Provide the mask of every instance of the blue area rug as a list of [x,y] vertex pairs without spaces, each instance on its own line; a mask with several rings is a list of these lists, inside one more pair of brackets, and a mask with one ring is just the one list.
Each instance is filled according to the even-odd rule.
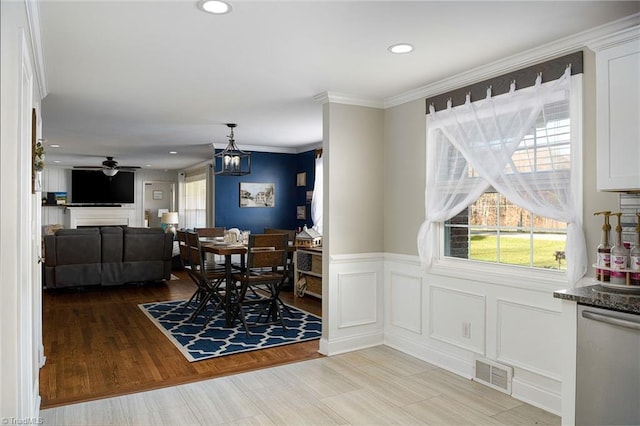
[[189,322],[189,318],[194,308],[190,306],[181,314],[185,300],[139,304],[140,308],[151,320],[173,343],[190,362],[243,352],[306,341],[320,338],[322,322],[321,318],[288,305],[291,313],[283,312],[286,331],[279,325],[257,326],[250,328],[251,335],[247,337],[241,322],[237,320],[232,328],[225,327],[224,311],[220,310],[203,329],[202,325],[205,319],[202,314],[193,322]]

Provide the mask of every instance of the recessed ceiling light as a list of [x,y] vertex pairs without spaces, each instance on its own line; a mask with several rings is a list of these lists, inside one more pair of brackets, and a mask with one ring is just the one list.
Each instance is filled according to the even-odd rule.
[[178,153],[175,151],[170,151],[169,154],[170,154],[174,155]]
[[400,54],[409,53],[413,50],[413,46],[411,44],[405,43],[398,43],[393,45],[392,45],[387,49],[391,52],[396,54]]
[[200,7],[203,11],[214,14],[225,14],[230,12],[232,8],[230,4],[224,1],[218,0],[204,0],[200,2]]
[[152,167],[152,164],[146,164],[145,167]]
[[61,146],[58,144],[51,144],[50,147],[53,148],[58,148]]
[[62,161],[58,160],[55,160],[52,162],[56,163],[60,163]]

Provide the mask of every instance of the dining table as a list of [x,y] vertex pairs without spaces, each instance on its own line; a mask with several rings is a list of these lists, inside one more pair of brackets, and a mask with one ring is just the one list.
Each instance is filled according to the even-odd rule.
[[244,265],[245,256],[247,252],[247,246],[241,243],[236,243],[232,244],[219,242],[214,239],[208,238],[201,238],[201,247],[203,252],[217,255],[224,256],[225,260],[225,293],[224,298],[225,324],[228,328],[232,326],[235,318],[235,312],[232,308],[234,305],[232,297],[235,289],[232,277],[232,255],[241,255],[241,265]]
[[[240,243],[228,243],[222,242],[219,238],[201,237],[200,240],[202,252],[209,253],[225,257],[225,292],[224,299],[225,321],[226,327],[232,327],[237,312],[232,306],[237,306],[232,297],[235,292],[234,282],[232,276],[233,265],[232,260],[233,255],[240,255],[240,269],[244,268],[246,254],[248,250],[246,244]],[[287,250],[292,253],[296,250],[296,246],[290,241]]]

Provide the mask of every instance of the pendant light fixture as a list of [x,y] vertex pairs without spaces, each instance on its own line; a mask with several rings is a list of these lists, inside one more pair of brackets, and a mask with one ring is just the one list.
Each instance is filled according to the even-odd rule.
[[213,156],[214,164],[214,175],[231,176],[241,176],[250,174],[251,170],[251,154],[238,149],[235,143],[234,136],[234,129],[238,125],[234,123],[227,123],[226,125],[230,128],[229,143],[225,149],[215,154],[215,147]]

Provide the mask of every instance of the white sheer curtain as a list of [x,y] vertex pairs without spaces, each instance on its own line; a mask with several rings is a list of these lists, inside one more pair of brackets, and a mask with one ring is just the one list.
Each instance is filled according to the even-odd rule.
[[[567,277],[572,286],[585,274],[587,265],[586,247],[579,210],[573,195],[571,165],[577,156],[571,148],[572,161],[561,162],[547,161],[542,163],[538,157],[541,149],[531,149],[523,138],[535,128],[544,128],[547,118],[561,102],[570,102],[571,76],[569,67],[565,73],[559,80],[543,84],[539,75],[534,87],[516,91],[513,84],[509,93],[492,98],[488,88],[486,100],[471,103],[468,97],[465,105],[436,112],[431,108],[428,120],[425,219],[418,233],[418,249],[423,266],[428,268],[431,264],[436,244],[436,222],[444,222],[461,212],[491,186],[512,202],[538,215],[568,223],[566,247]],[[547,137],[548,150],[553,151],[553,138]],[[549,153],[549,159],[559,158],[557,152]],[[572,146],[579,142],[572,139]],[[518,161],[514,161],[516,149]]]
[[313,223],[313,227],[321,236],[323,232],[323,161],[322,154],[315,159],[315,178],[313,194],[311,206],[311,215]]

